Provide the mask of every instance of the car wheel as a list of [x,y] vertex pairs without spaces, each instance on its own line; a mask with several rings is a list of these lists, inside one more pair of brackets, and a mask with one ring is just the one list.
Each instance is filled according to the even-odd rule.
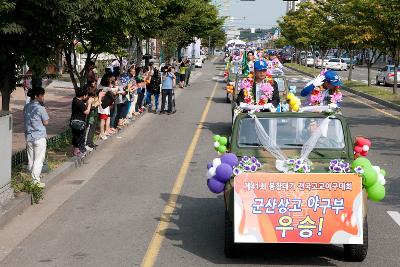
[[355,262],[360,262],[364,260],[366,258],[368,250],[368,224],[367,217],[365,217],[363,224],[363,243],[362,245],[356,244],[358,245],[352,245],[350,244],[344,245],[344,253],[345,259],[346,261]]
[[383,82],[384,87],[385,87],[389,86],[387,82],[386,81],[386,77],[385,79],[384,77]]
[[234,229],[233,222],[230,220],[228,212],[225,209],[225,233],[224,252],[226,257],[229,258],[236,258],[240,257],[240,250],[239,245],[234,243]]

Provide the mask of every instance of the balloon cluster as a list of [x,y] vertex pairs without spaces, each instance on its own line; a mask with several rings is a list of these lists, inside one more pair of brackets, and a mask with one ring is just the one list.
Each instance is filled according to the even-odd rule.
[[373,201],[377,202],[382,200],[385,196],[385,188],[384,186],[386,182],[385,178],[386,172],[378,166],[372,166],[371,162],[367,158],[361,157],[356,158],[351,165],[351,166],[354,171],[362,176],[363,182],[363,186],[365,187],[368,194],[368,198]]
[[361,156],[365,157],[367,156],[371,146],[371,141],[368,139],[361,137],[357,137],[355,142],[354,151],[354,158],[356,159]]
[[301,102],[299,98],[297,97],[292,93],[288,93],[287,96],[287,100],[292,111],[294,112],[298,112],[300,108],[301,104]]
[[225,137],[218,135],[214,135],[213,139],[214,143],[214,149],[218,152],[222,154],[226,153],[227,149],[226,144],[227,146],[228,141],[229,140]]
[[229,181],[233,173],[233,169],[239,164],[238,159],[236,155],[232,153],[226,153],[219,158],[215,158],[212,162],[207,164],[208,171],[207,172],[207,185],[211,192],[216,193],[216,194],[220,193],[224,190],[226,182]]
[[288,171],[288,173],[310,173],[312,168],[313,163],[309,160],[307,159],[303,159],[299,158],[301,159],[289,159],[284,162],[285,165]]

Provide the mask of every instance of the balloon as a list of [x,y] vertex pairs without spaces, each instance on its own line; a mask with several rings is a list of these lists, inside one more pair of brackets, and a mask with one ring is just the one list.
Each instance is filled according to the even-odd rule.
[[378,174],[378,181],[381,185],[385,185],[386,183],[386,181],[383,175],[382,174]]
[[213,148],[217,148],[221,145],[220,144],[217,140],[216,142],[214,142],[213,146],[215,147]]
[[227,138],[225,137],[221,137],[219,140],[219,144],[225,146],[228,142]]
[[225,153],[221,158],[221,162],[230,165],[232,168],[238,166],[239,162],[237,156],[235,154],[231,153]]
[[380,171],[380,173],[384,176],[386,176],[386,171],[385,170],[381,168]]
[[213,165],[210,161],[210,163],[207,163],[207,169],[211,169],[209,168],[213,167]]
[[368,168],[364,168],[364,172],[362,176],[363,178],[363,185],[368,188],[368,187],[372,186],[377,182],[378,176],[375,170],[371,167],[366,167]]
[[219,158],[215,158],[212,163],[213,165],[213,167],[217,168],[221,163],[221,159]]
[[211,167],[208,171],[208,176],[211,177],[215,176],[216,174],[216,167]]
[[215,142],[220,141],[218,140],[222,137],[219,135],[214,135],[213,138],[214,143]]
[[289,93],[289,95],[288,93],[286,98],[289,100],[293,99],[295,96],[293,93]]
[[292,110],[296,112],[300,109],[300,107],[297,103],[292,106]]
[[368,155],[368,151],[364,151],[364,150],[359,154],[364,157]]
[[362,145],[362,150],[367,152],[368,150],[369,152],[370,147],[366,145],[364,145],[363,147]]
[[385,196],[385,187],[382,185],[378,183],[377,183],[372,186],[368,188],[367,187],[368,198],[373,201],[377,202],[382,200]]
[[221,154],[225,153],[227,149],[226,146],[222,145],[218,147],[218,152],[223,153]]
[[220,182],[217,180],[213,178],[207,180],[207,185],[211,192],[216,193],[216,194],[220,193],[224,191],[225,184]]
[[218,152],[219,145],[218,147],[214,147],[214,150]]
[[361,153],[363,151],[361,146],[355,146],[354,148],[354,152],[359,153]]
[[367,158],[361,157],[359,157],[355,160],[354,160],[352,164],[351,165],[351,166],[353,169],[357,167],[358,166],[363,167],[361,168],[371,167],[371,163]]
[[380,167],[378,166],[372,166],[372,168],[378,173],[376,174],[380,174]]
[[232,167],[229,165],[225,163],[223,163],[216,168],[216,173],[215,178],[219,181],[225,183],[231,178],[233,171]]

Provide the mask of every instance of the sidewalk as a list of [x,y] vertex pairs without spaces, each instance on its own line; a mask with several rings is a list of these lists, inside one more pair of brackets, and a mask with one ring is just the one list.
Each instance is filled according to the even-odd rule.
[[[67,82],[59,81],[54,81],[46,88],[45,99],[45,106],[50,118],[47,130],[48,137],[51,137],[61,133],[68,128],[68,122],[71,112],[71,101],[75,94],[72,84]],[[22,87],[17,87],[11,96],[10,107],[10,111],[13,115],[13,137],[12,152],[15,153],[25,148],[24,126],[23,121],[23,112],[22,112],[25,102],[25,95]],[[0,102],[0,109],[1,107],[1,100]]]

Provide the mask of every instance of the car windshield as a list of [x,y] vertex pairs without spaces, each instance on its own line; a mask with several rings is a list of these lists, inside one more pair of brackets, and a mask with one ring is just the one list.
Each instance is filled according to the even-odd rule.
[[340,62],[340,60],[338,59],[330,59],[329,62]]
[[[260,121],[266,132],[276,143],[281,149],[300,149],[306,141],[311,137],[311,135],[318,127],[323,120],[323,118],[259,118]],[[336,119],[331,119],[328,126],[328,132],[321,136],[315,147],[317,149],[343,149],[345,146],[343,130],[340,120]],[[240,121],[239,129],[238,142],[238,147],[254,147],[261,146],[256,132],[254,119],[250,118],[245,118]]]

